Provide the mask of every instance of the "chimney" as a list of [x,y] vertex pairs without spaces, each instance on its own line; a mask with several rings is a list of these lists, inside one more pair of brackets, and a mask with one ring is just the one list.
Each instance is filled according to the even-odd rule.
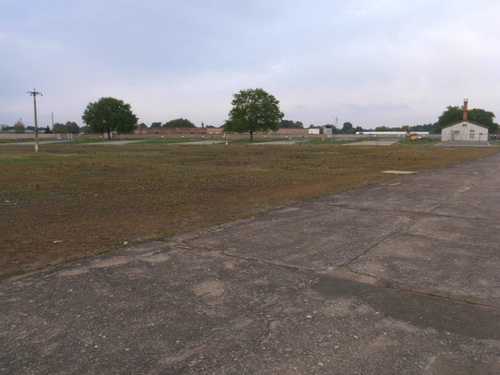
[[467,120],[467,109],[468,99],[464,99],[463,112],[463,120]]

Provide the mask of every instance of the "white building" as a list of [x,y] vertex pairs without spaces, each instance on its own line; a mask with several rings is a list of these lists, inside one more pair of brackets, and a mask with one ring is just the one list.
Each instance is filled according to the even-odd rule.
[[468,120],[464,120],[448,125],[442,129],[441,137],[441,141],[446,142],[461,141],[484,142],[488,141],[488,134],[489,130],[488,127],[472,122]]
[[468,102],[466,98],[464,101],[464,107],[463,120],[449,125],[442,128],[441,141],[446,142],[460,141],[463,142],[488,142],[488,135],[489,131],[488,127],[475,123],[471,121],[467,120],[467,104]]

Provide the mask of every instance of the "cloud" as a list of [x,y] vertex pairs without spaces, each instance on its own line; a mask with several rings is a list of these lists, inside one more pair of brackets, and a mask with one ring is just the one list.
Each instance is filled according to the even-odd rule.
[[277,97],[287,118],[307,124],[331,123],[335,118],[368,127],[434,122],[447,105],[459,105],[464,97],[468,97],[472,105],[498,113],[500,101],[496,93],[499,82],[496,65],[500,54],[499,28],[500,3],[478,0],[474,4],[461,0],[403,2],[394,0],[317,1],[309,3],[297,0],[211,1],[194,1],[142,2],[133,0],[73,1],[69,2],[42,0],[35,2],[4,0],[0,6],[0,41],[2,45],[0,101],[0,122],[13,123],[20,117],[32,118],[29,97],[24,93],[34,87],[45,94],[38,107],[42,117],[49,118],[52,111],[57,115],[57,121],[79,121],[86,104],[103,96],[112,96],[125,100],[146,124],[184,116],[195,123],[222,124],[227,115],[233,94],[241,89],[261,87]]

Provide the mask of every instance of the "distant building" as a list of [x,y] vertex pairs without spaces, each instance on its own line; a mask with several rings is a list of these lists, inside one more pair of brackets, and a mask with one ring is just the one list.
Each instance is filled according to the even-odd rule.
[[322,133],[326,135],[331,135],[329,136],[333,135],[333,127],[330,125],[324,125],[322,128]]
[[471,121],[467,120],[467,107],[468,101],[466,98],[464,101],[464,107],[463,120],[449,125],[442,128],[441,137],[441,141],[446,142],[460,141],[463,142],[487,142],[489,135],[489,128],[480,124],[475,123]]
[[308,130],[308,134],[314,134],[319,135],[320,133],[320,129],[318,128],[309,128]]

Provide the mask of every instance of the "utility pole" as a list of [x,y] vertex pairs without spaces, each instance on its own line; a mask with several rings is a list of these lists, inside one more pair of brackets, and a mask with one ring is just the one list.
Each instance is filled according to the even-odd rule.
[[37,152],[39,151],[38,132],[37,115],[36,100],[36,96],[38,95],[42,95],[42,93],[38,92],[34,89],[33,90],[33,91],[27,93],[30,94],[32,97],[33,95],[34,103],[34,113],[35,133],[35,152]]

